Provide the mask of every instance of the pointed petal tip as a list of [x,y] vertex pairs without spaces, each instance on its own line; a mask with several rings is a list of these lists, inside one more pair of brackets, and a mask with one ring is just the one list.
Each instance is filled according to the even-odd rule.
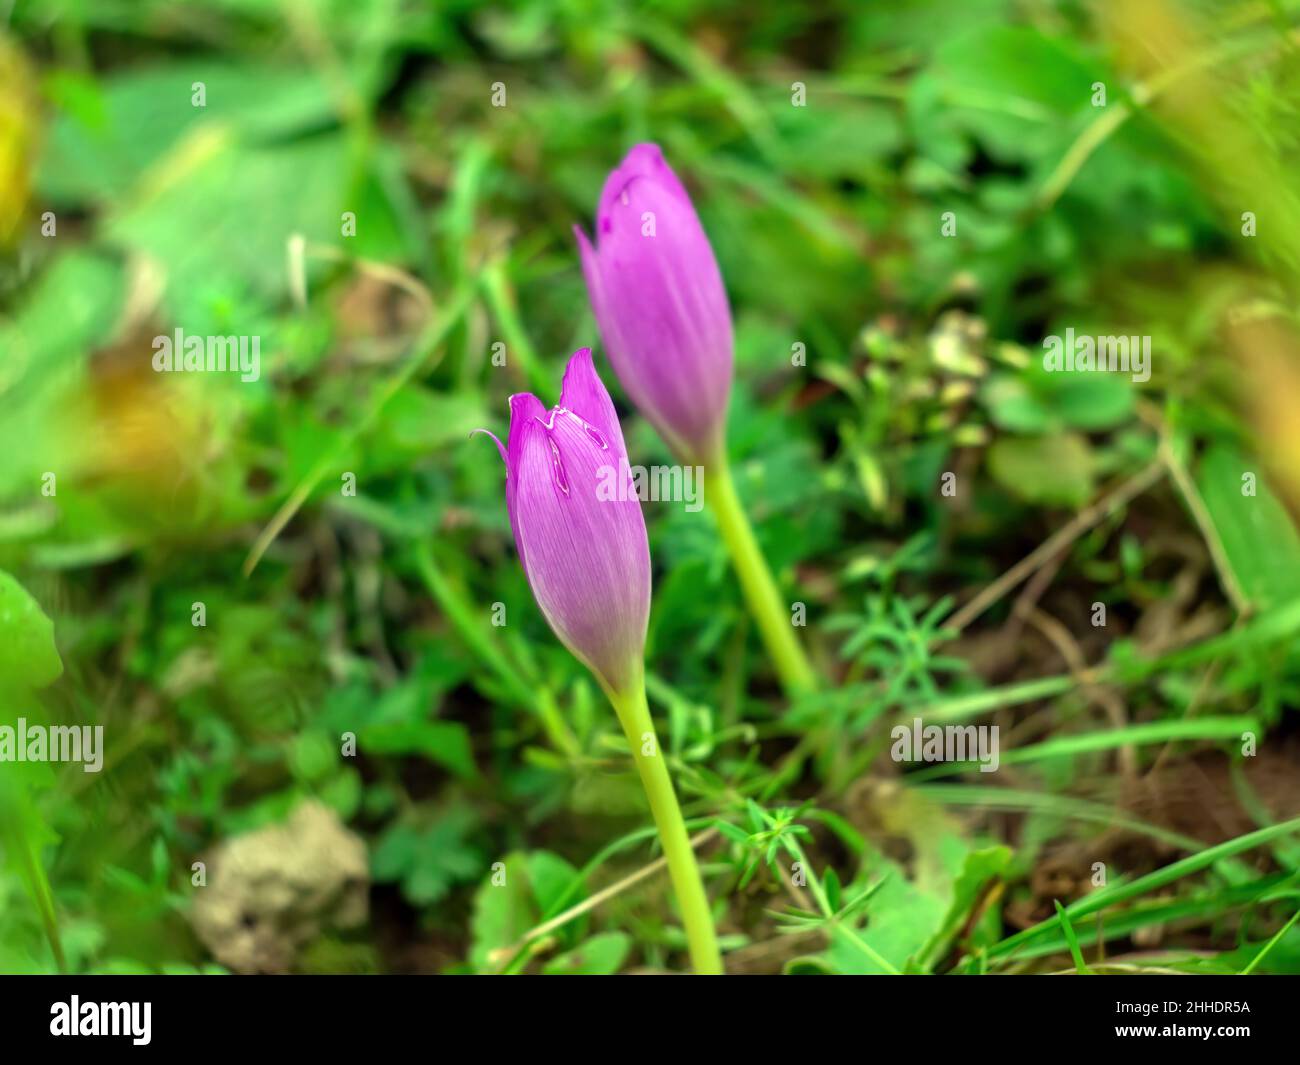
[[512,419],[516,416],[527,416],[540,411],[544,413],[546,408],[534,394],[527,392],[511,394],[508,398],[508,406]]
[[596,377],[594,363],[594,359],[591,347],[584,347],[574,351],[567,362],[562,381],[560,406],[568,406],[565,402],[565,396],[572,384],[580,380],[585,384],[589,384],[592,377]]
[[642,142],[632,146],[617,167],[610,172],[602,189],[598,205],[595,239],[598,243],[615,229],[619,208],[628,206],[631,186],[639,182],[645,182],[649,188],[667,196],[693,212],[689,194],[667,161],[659,145],[652,142]]
[[559,405],[584,417],[591,417],[584,408],[591,406],[585,401],[591,397],[593,389],[603,389],[603,385],[595,371],[593,355],[590,347],[584,347],[575,351],[567,362],[562,381]]
[[569,361],[563,379],[560,405],[577,415],[598,431],[602,440],[614,445],[618,452],[626,455],[626,447],[618,417],[608,390],[596,369],[592,349],[585,347],[574,352]]
[[637,164],[664,165],[664,158],[662,150],[656,142],[639,142],[630,148],[624,159],[624,166]]
[[510,422],[507,450],[508,454],[517,463],[525,437],[529,434],[529,427],[535,421],[545,425],[548,415],[547,409],[535,395],[526,392],[511,395],[508,399]]

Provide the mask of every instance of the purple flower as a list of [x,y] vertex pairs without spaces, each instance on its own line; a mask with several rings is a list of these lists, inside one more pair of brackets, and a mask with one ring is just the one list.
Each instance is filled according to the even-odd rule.
[[605,182],[596,218],[596,248],[575,225],[589,295],[609,359],[630,398],[682,460],[699,464],[721,456],[733,363],[732,323],[724,286],[712,249],[686,191],[655,144],[636,145]]
[[594,672],[608,692],[625,692],[640,681],[651,592],[651,572],[646,527],[635,491],[609,492],[612,475],[630,478],[620,425],[609,394],[594,369],[590,348],[573,354],[564,375],[560,403],[549,411],[530,393],[511,395],[508,448],[496,442],[507,467],[506,499],[517,550],[538,605],[557,636],[573,654]]

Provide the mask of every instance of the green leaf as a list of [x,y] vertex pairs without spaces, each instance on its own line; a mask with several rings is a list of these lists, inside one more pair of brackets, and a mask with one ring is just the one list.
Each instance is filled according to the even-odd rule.
[[838,875],[832,867],[828,867],[823,877],[823,887],[831,912],[838,913],[842,905],[842,890]]
[[909,108],[922,136],[933,136],[941,142],[940,160],[952,166],[964,163],[973,137],[1000,159],[1015,159],[1042,165],[1056,158],[1071,133],[1067,119],[1083,110],[1096,69],[1069,40],[1049,38],[1031,27],[999,25],[945,39],[939,44],[925,73],[912,81]]
[[1053,900],[1056,912],[1060,920],[1063,932],[1069,947],[1070,952],[1078,973],[1082,975],[1088,975],[1088,970],[1081,951],[1078,938],[1066,912],[1059,900]]
[[358,734],[358,745],[370,754],[414,754],[427,758],[461,777],[470,778],[477,774],[467,727],[460,721],[414,721],[377,723],[364,728]]
[[[43,846],[59,839],[44,818],[33,794],[50,783],[50,766],[46,763],[7,764],[0,769],[0,851],[17,874],[41,919],[48,942],[61,969],[64,963],[57,909],[42,857]],[[0,570],[0,724],[10,726],[23,711],[30,692],[52,682],[61,675],[63,666],[54,641],[53,624],[30,595],[10,574]]]
[[320,780],[338,765],[339,753],[332,739],[320,733],[312,732],[304,732],[297,737],[290,746],[288,762],[291,770],[297,779],[308,782]]
[[1135,408],[1135,395],[1131,380],[1121,375],[1097,372],[1047,372],[1036,360],[1018,373],[1004,372],[993,374],[981,389],[980,398],[995,426],[1019,433],[1048,433],[1070,428],[1092,432],[1114,428],[1131,419]]
[[570,893],[579,872],[568,861],[548,851],[538,851],[531,854],[528,861],[528,873],[534,896],[544,917],[554,916],[563,902],[571,904],[582,899],[582,893]]
[[[479,394],[471,392],[444,393],[411,384],[391,400],[369,446],[376,449],[383,448],[386,456],[390,454],[394,462],[410,460],[448,446],[466,444],[473,430],[489,423],[491,419]],[[381,461],[377,464],[383,469],[385,464]]]
[[495,871],[479,888],[475,895],[470,929],[472,941],[469,956],[472,966],[480,973],[497,971],[506,959],[497,956],[497,952],[503,951],[518,942],[526,932],[539,921],[527,874],[527,854],[513,851],[502,862],[501,877]]
[[[1197,486],[1222,544],[1229,565],[1246,599],[1257,609],[1265,609],[1300,599],[1300,535],[1286,510],[1264,480],[1259,462],[1249,460],[1228,445],[1216,445],[1206,452],[1198,471]],[[1243,476],[1246,472],[1255,474],[1255,496],[1243,495]]]
[[722,834],[733,842],[748,846],[750,839],[750,834],[729,822],[719,820],[714,822],[714,827]]
[[989,882],[1004,873],[1012,857],[1012,851],[1007,847],[999,845],[970,852],[966,857],[962,870],[954,882],[952,902],[943,920],[917,957],[926,971],[940,960],[941,954],[967,920]]
[[[231,126],[249,137],[267,138],[285,136],[321,123],[334,113],[328,85],[311,71],[263,64],[250,66],[188,61],[127,69],[100,86],[76,75],[61,72],[50,80],[49,92],[60,104],[37,180],[42,193],[60,202],[117,202],[128,193],[143,173],[198,124]],[[193,105],[194,83],[202,81],[207,94],[203,107]]]
[[922,889],[908,880],[901,869],[891,863],[882,863],[877,872],[890,871],[866,908],[868,918],[866,928],[857,932],[843,925],[834,925],[827,957],[838,971],[845,974],[880,974],[904,969],[908,961],[929,939],[946,910],[945,902],[938,892]]
[[166,275],[165,315],[190,334],[261,334],[268,331],[249,310],[287,295],[286,249],[290,235],[301,234],[311,243],[337,245],[349,167],[346,140],[341,134],[328,134],[270,146],[241,144],[222,126],[208,126],[206,138],[180,144],[161,164],[166,179],[149,184],[141,196],[128,200],[106,221],[106,234],[119,245],[155,259]]
[[1004,437],[994,442],[988,453],[989,472],[997,482],[1027,502],[1046,505],[1080,506],[1088,500],[1093,490],[1092,456],[1086,441],[1075,433],[1062,433],[1035,437]]
[[543,975],[611,975],[621,968],[631,948],[631,939],[626,933],[610,932],[595,935],[577,947],[547,962],[543,968]]
[[429,905],[442,899],[455,884],[469,882],[482,872],[483,858],[473,841],[479,818],[467,807],[455,806],[440,813],[429,823],[419,816],[396,823],[383,833],[371,853],[371,869],[376,880],[384,882],[400,882],[404,893],[411,902],[419,906]]
[[26,590],[8,573],[0,570],[0,690],[7,691],[36,689],[50,684],[62,674],[62,663],[54,641],[53,624]]
[[[560,904],[570,905],[583,901],[585,890],[569,891],[578,873],[565,859],[546,851],[511,853],[476,892],[471,927],[472,942],[469,959],[478,972],[497,972],[509,959],[497,953],[516,945],[527,932],[546,918],[553,916]],[[582,925],[574,923],[567,927],[580,936]]]
[[1019,433],[1043,433],[1055,428],[1055,419],[1044,398],[1031,387],[1027,374],[1000,373],[991,376],[981,388],[980,398],[996,427]]
[[1041,377],[1045,378],[1040,390],[1045,402],[1072,428],[1093,432],[1114,428],[1129,420],[1135,409],[1135,394],[1131,380],[1121,374],[1104,372],[1044,373],[1040,370]]

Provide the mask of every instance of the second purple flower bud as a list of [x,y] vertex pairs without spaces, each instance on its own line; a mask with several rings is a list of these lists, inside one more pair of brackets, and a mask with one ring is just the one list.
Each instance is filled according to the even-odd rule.
[[636,145],[607,179],[600,198],[593,246],[579,226],[575,228],[590,298],[607,354],[629,397],[683,462],[706,465],[721,457],[733,366],[732,321],[723,282],[714,254],[689,197],[656,144]]

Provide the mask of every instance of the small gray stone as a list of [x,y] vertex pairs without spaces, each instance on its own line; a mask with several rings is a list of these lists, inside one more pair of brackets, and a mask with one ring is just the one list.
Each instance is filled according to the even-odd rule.
[[293,970],[301,950],[324,932],[354,928],[367,919],[369,870],[363,839],[348,830],[331,809],[314,800],[299,805],[285,824],[270,826],[221,843],[207,860],[209,885],[196,890],[190,920],[197,934],[219,962],[240,973],[285,973]]

